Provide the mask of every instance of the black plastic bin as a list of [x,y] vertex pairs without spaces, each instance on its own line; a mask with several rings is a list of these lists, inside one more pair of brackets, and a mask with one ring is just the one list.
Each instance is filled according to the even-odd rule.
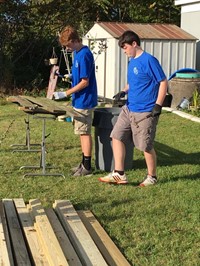
[[[113,153],[112,148],[112,141],[110,137],[110,134],[122,108],[118,107],[113,107],[111,108],[97,108],[94,110],[94,114],[93,125],[95,128],[95,164],[96,168],[101,170],[108,171],[112,171],[114,167]],[[133,165],[133,154],[134,146],[132,142],[128,142],[130,143],[125,143],[126,150],[125,165],[125,170],[127,170],[132,169]]]

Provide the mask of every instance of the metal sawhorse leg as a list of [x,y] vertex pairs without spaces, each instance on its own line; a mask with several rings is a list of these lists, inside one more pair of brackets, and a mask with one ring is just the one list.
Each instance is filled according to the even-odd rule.
[[46,152],[45,147],[46,149],[45,142],[46,138],[50,135],[48,134],[46,137],[46,119],[55,119],[55,117],[47,117],[37,116],[34,118],[38,119],[42,119],[43,120],[43,124],[42,137],[41,152],[40,165],[38,166],[24,166],[20,167],[20,171],[22,169],[28,168],[33,169],[42,169],[42,172],[40,173],[28,173],[24,175],[24,177],[31,176],[62,176],[64,178],[66,177],[62,174],[58,173],[48,173],[46,172],[46,168],[54,168],[52,167],[46,167]]
[[28,120],[24,119],[25,120],[26,128],[26,140],[25,144],[12,144],[11,147],[20,146],[18,147],[22,146],[20,147],[25,147],[28,149],[16,149],[12,151],[14,152],[38,152],[41,150],[39,149],[40,150],[32,149],[31,150],[31,146],[39,146],[42,144],[31,144],[30,141],[30,127],[29,116],[31,115],[27,114],[27,119]]

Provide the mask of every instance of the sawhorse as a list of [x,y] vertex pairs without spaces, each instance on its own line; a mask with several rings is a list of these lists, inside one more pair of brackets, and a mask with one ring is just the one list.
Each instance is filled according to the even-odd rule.
[[28,168],[29,169],[42,169],[42,172],[40,173],[28,173],[24,175],[24,177],[31,176],[61,176],[64,178],[66,177],[62,174],[58,173],[48,173],[46,172],[46,168],[54,168],[52,167],[46,167],[46,147],[45,142],[46,138],[50,135],[49,133],[46,137],[46,120],[49,119],[55,119],[55,116],[49,116],[51,117],[43,116],[36,116],[35,119],[42,119],[43,121],[42,139],[41,148],[41,152],[40,165],[38,166],[24,166],[20,167],[20,171],[22,169]]
[[30,123],[29,118],[30,114],[27,114],[27,119],[28,120],[24,119],[26,126],[26,140],[25,144],[12,144],[11,147],[25,147],[28,149],[16,149],[12,151],[14,152],[38,152],[41,150],[39,149],[31,149],[31,146],[39,146],[42,144],[31,144],[30,141]]

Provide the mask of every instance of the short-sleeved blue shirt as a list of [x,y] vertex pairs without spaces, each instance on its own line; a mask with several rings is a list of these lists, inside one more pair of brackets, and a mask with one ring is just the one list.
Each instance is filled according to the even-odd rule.
[[73,87],[78,84],[81,80],[83,78],[88,78],[89,80],[89,85],[85,88],[80,91],[77,92],[72,94],[72,106],[78,109],[90,109],[96,106],[97,104],[97,87],[95,73],[95,68],[94,59],[93,55],[88,47],[89,46],[83,46],[79,51],[75,51],[74,53],[74,57],[72,69],[72,85]]
[[150,112],[153,108],[157,99],[160,82],[166,78],[166,77],[160,64],[157,59],[153,56],[146,52],[143,52],[139,57],[130,59],[128,67],[128,77],[127,77],[129,88],[128,92],[127,105],[130,111],[135,112]]

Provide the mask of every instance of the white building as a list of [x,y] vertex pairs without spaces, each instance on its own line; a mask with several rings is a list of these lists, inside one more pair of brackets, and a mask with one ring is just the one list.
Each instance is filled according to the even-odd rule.
[[196,38],[182,29],[175,25],[167,24],[144,24],[126,23],[104,22],[99,22],[94,24],[94,25],[84,37],[83,39],[83,43],[89,46],[94,53],[96,70],[96,74],[98,89],[98,94],[100,98],[108,99],[112,99],[114,94],[120,91],[124,87],[126,83],[128,59],[121,48],[118,45],[118,38],[125,30],[132,30],[140,36],[141,40],[141,48],[155,56],[161,64],[166,74],[167,78],[173,73],[179,69],[184,68],[195,68],[196,64]]
[[176,0],[174,5],[181,6],[181,28],[194,36],[198,39],[197,43],[196,58],[196,70],[197,68],[200,72],[200,25],[199,27],[200,21],[200,1],[198,0]]

